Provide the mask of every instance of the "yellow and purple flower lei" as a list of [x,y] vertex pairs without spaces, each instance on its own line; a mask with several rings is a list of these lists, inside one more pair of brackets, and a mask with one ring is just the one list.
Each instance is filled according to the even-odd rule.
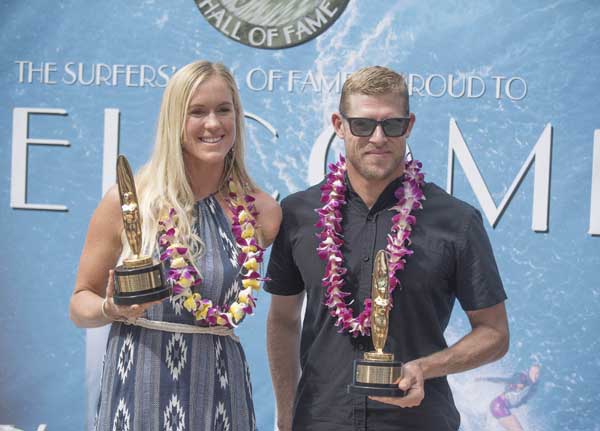
[[[343,264],[343,256],[341,249],[343,244],[341,223],[342,219],[341,208],[346,203],[345,198],[346,187],[345,180],[346,164],[344,156],[340,155],[340,160],[335,164],[330,164],[325,183],[321,187],[323,207],[316,209],[320,219],[315,226],[323,230],[317,235],[320,240],[317,250],[319,257],[327,262],[322,284],[326,288],[325,303],[331,315],[336,318],[335,326],[340,327],[339,333],[346,331],[353,336],[370,335],[371,298],[365,298],[363,311],[354,317],[351,309],[344,299],[352,294],[341,290],[345,284],[344,277],[347,271]],[[415,216],[410,214],[412,210],[422,209],[421,201],[425,199],[421,187],[424,181],[424,176],[420,171],[422,164],[416,160],[406,162],[402,185],[395,192],[397,203],[390,209],[398,212],[392,217],[393,225],[387,239],[386,250],[388,254],[390,304],[392,304],[392,294],[399,282],[396,276],[396,271],[404,269],[405,257],[414,253],[408,249],[412,227],[416,222]]]
[[251,315],[256,305],[256,299],[253,295],[260,287],[260,282],[265,280],[258,274],[259,265],[263,259],[264,250],[258,243],[256,236],[256,221],[257,213],[252,195],[245,195],[242,200],[238,198],[237,188],[234,182],[230,180],[228,203],[233,215],[232,230],[240,251],[238,255],[238,262],[241,266],[242,288],[237,298],[232,304],[222,306],[215,304],[210,300],[202,298],[201,294],[193,291],[195,287],[200,285],[202,281],[196,269],[190,262],[191,258],[187,247],[177,241],[178,235],[176,224],[177,215],[175,210],[171,209],[166,217],[161,218],[159,225],[160,230],[159,243],[161,251],[160,259],[168,264],[167,280],[172,286],[173,291],[172,295],[175,300],[183,299],[183,305],[189,312],[193,313],[196,320],[200,323],[207,326],[219,326],[236,327],[246,314]]

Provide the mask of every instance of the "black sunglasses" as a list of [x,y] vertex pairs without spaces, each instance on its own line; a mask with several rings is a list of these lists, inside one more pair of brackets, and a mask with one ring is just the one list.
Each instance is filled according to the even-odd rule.
[[384,120],[379,121],[374,119],[357,117],[347,117],[345,114],[341,113],[342,117],[348,121],[351,133],[356,136],[361,137],[368,137],[372,135],[378,125],[381,125],[385,136],[390,137],[402,137],[406,132],[410,122],[410,117],[389,118]]

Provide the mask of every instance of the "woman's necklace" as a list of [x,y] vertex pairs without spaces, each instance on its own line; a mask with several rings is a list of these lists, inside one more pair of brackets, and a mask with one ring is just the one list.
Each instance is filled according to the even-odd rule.
[[177,301],[183,301],[183,306],[194,315],[195,319],[205,326],[219,326],[236,327],[246,314],[251,315],[256,305],[256,299],[253,295],[260,287],[260,282],[265,280],[258,274],[259,266],[263,259],[264,250],[258,243],[256,235],[256,219],[258,215],[254,203],[254,198],[248,194],[239,199],[237,188],[233,181],[229,181],[229,195],[227,201],[232,213],[232,231],[240,250],[238,261],[241,265],[242,287],[235,301],[228,305],[221,306],[204,297],[198,292],[193,292],[193,288],[200,285],[202,281],[198,272],[191,262],[191,258],[188,248],[178,241],[178,234],[176,224],[177,215],[174,209],[170,210],[168,215],[160,219],[159,224],[159,245],[162,251],[160,259],[168,265],[167,281],[171,283],[173,291],[173,299]]

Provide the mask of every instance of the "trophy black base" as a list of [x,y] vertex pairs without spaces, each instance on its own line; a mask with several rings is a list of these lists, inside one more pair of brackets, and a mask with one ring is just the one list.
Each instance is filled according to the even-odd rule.
[[405,396],[405,392],[399,388],[396,382],[402,375],[402,362],[398,361],[378,361],[359,359],[354,361],[354,374],[352,384],[347,386],[347,392],[351,394],[369,396],[379,396],[400,397]]
[[347,386],[347,392],[356,395],[373,396],[396,397],[401,397],[405,396],[405,391],[399,389],[397,385],[388,385],[376,386],[372,384],[370,385],[363,385],[351,384]]
[[162,263],[153,263],[152,265],[143,267],[131,268],[122,265],[115,268],[115,292],[113,298],[114,303],[118,305],[126,305],[141,304],[149,302],[161,300],[171,295],[171,287],[165,284],[162,268]]
[[113,298],[114,303],[118,305],[128,305],[141,304],[149,302],[161,300],[170,296],[171,294],[171,288],[167,286],[160,289],[150,289],[146,291],[139,292],[115,294]]

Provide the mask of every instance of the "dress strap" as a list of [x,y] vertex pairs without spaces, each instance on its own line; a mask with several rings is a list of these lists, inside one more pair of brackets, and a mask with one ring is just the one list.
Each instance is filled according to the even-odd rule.
[[155,321],[143,318],[138,318],[136,319],[120,319],[119,321],[128,325],[133,325],[143,327],[149,329],[158,330],[168,332],[191,334],[207,334],[221,336],[230,336],[234,341],[239,342],[239,337],[235,335],[233,328],[222,326],[203,327],[199,326],[161,321]]

